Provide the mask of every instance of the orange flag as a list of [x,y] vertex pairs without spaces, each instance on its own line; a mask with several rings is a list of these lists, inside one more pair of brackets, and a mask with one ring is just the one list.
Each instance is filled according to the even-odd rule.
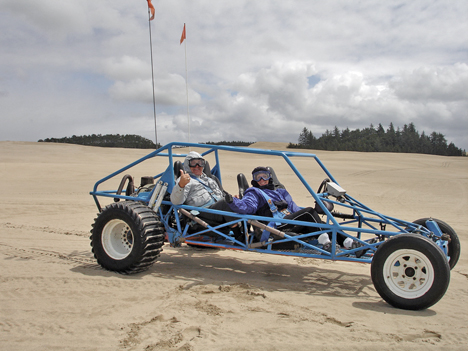
[[147,0],[148,4],[148,7],[151,12],[151,16],[149,20],[150,20],[150,21],[154,19],[155,15],[155,9],[153,5],[152,4],[151,0]]
[[186,33],[185,22],[184,25],[182,35],[180,40],[180,44],[182,44],[182,43],[186,38]]

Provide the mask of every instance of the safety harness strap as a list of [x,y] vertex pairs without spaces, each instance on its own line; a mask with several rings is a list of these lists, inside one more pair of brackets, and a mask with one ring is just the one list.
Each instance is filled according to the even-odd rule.
[[219,201],[219,199],[214,193],[214,192],[209,185],[206,184],[197,177],[191,174],[190,173],[191,178],[198,181],[201,185],[205,187],[212,199],[206,204],[202,206],[204,207],[208,207],[218,201]]
[[[253,189],[263,196],[269,206],[271,211],[274,218],[280,219],[284,218],[286,214],[281,211],[279,211],[277,207],[275,205],[272,200],[268,195],[267,193],[260,189],[254,187],[251,189]],[[261,237],[261,241],[267,241],[270,235],[270,232],[264,230]],[[270,227],[276,228],[277,224],[278,225],[282,223],[278,222],[273,221],[267,224]]]

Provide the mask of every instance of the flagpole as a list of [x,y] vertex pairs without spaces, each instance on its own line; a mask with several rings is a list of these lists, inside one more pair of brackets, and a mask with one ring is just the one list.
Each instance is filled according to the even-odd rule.
[[151,28],[151,24],[152,16],[150,8],[148,8],[149,28],[150,49],[151,63],[152,88],[153,102],[154,126],[155,124],[155,141],[156,149],[158,148],[157,127],[156,111],[155,98],[155,88],[154,79],[153,58],[152,37]]
[[187,110],[188,130],[188,141],[190,144],[190,123],[189,108],[188,89],[188,78],[187,59],[187,49],[186,30],[186,25],[184,22],[185,44],[185,61],[186,81],[186,96]]

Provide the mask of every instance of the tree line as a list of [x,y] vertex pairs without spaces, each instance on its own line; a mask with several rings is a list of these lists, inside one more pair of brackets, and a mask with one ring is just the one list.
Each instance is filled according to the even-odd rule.
[[[452,142],[448,144],[443,134],[434,132],[427,136],[424,131],[420,134],[413,123],[405,124],[403,128],[396,127],[391,123],[386,131],[380,123],[376,129],[372,124],[368,128],[351,130],[347,128],[340,131],[336,126],[332,132],[328,130],[317,139],[311,131],[304,127],[299,136],[297,144],[289,143],[288,148],[303,148],[320,150],[341,151],[386,152],[419,153],[452,156],[466,156],[466,151],[455,146]],[[149,149],[155,149],[162,146],[158,143],[157,148],[153,141],[137,135],[102,134],[94,134],[90,135],[41,139],[37,142],[45,142],[66,143],[92,146]],[[209,141],[205,144],[237,146],[249,146],[254,142],[234,141],[225,141],[215,142]]]
[[[149,149],[156,149],[156,146],[154,142],[146,138],[137,135],[129,134],[124,135],[116,134],[108,134],[104,135],[98,134],[88,135],[78,136],[74,135],[71,137],[39,139],[38,142],[44,142],[67,143],[91,146],[108,147],[130,148]],[[158,142],[158,148],[161,146]]]
[[392,122],[386,131],[380,123],[376,129],[372,124],[368,128],[351,130],[348,128],[341,130],[335,126],[333,131],[326,130],[326,132],[319,137],[315,137],[311,131],[304,127],[299,136],[297,144],[289,143],[288,148],[301,148],[336,151],[388,152],[403,153],[418,153],[451,156],[466,156],[466,151],[455,146],[452,142],[449,145],[443,134],[434,131],[430,135],[426,135],[424,131],[420,134],[413,123],[405,124],[403,128],[397,127],[396,130]]

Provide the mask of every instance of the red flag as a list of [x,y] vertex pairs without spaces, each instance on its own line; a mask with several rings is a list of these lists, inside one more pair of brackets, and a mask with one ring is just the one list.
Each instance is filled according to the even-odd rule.
[[151,0],[147,0],[148,4],[148,7],[151,12],[151,16],[149,20],[150,20],[150,21],[154,19],[155,15],[155,9],[151,2]]
[[186,38],[186,33],[185,22],[184,25],[182,35],[180,40],[180,44],[182,44],[182,43]]

